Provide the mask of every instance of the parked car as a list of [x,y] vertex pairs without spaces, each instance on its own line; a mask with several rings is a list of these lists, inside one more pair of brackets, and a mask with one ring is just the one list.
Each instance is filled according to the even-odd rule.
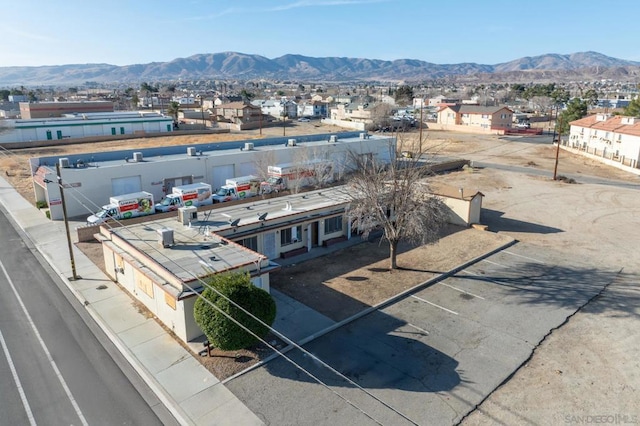
[[302,117],[297,120],[299,122],[308,122],[312,121],[310,119],[305,117]]

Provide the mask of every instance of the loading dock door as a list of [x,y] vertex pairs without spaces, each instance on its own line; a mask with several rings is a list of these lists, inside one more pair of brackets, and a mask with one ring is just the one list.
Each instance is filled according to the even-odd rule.
[[234,166],[235,165],[231,164],[226,165],[214,166],[212,172],[212,185],[214,189],[218,189],[226,183],[226,179],[235,177],[234,172]]

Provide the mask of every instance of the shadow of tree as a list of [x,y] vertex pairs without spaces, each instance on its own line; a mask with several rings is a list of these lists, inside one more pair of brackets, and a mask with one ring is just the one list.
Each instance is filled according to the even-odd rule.
[[[568,267],[527,262],[515,268],[501,270],[498,274],[495,270],[486,275],[481,268],[479,275],[470,275],[460,272],[454,277],[465,280],[474,280],[490,282],[517,291],[516,303],[531,305],[542,305],[556,307],[578,308],[597,296],[602,299],[596,304],[590,305],[590,312],[597,313],[611,313],[621,316],[640,316],[640,291],[636,284],[640,278],[639,274],[605,270],[596,268]],[[599,296],[602,291],[610,285],[603,297]]]

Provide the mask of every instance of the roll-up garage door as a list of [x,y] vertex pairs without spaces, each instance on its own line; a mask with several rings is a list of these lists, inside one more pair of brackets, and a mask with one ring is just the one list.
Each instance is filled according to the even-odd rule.
[[120,195],[138,192],[142,191],[141,182],[141,176],[137,176],[114,178],[112,180],[112,195]]
[[234,167],[233,163],[228,165],[213,166],[212,177],[212,185],[214,189],[217,189],[226,183],[226,179],[235,177],[234,172]]

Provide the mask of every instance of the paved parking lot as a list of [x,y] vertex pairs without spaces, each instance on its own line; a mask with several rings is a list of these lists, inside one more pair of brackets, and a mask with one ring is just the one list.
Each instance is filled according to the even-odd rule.
[[615,277],[615,271],[597,271],[551,250],[543,252],[525,243],[519,243],[473,265],[457,274],[311,342],[304,347],[348,378],[342,378],[301,352],[289,351],[289,357],[331,387],[326,389],[286,360],[278,359],[228,383],[228,387],[257,415],[268,424],[374,424],[373,418],[383,424],[448,424],[458,422],[529,358],[533,348],[554,328],[601,290],[604,285]]

